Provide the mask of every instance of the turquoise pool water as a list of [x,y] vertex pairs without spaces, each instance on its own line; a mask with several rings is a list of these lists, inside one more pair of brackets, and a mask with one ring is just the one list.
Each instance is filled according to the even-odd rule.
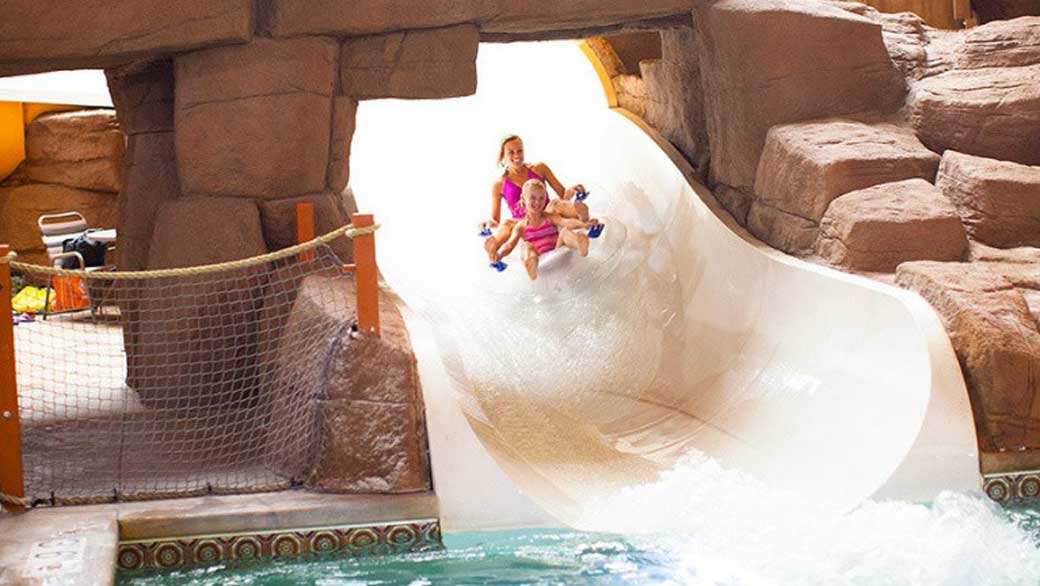
[[[742,535],[733,533],[734,527],[715,523],[682,531],[629,535],[556,530],[453,533],[445,535],[446,550],[385,558],[296,560],[239,565],[219,565],[161,574],[121,575],[118,586],[275,586],[298,585],[331,586],[406,585],[558,585],[687,584],[701,586],[872,585],[932,585],[983,586],[1034,585],[1040,583],[1040,513],[1028,506],[1000,509],[980,495],[944,494],[929,506],[900,503],[871,503],[847,515],[792,521],[777,510],[776,515],[756,513],[761,523],[758,531]],[[743,511],[731,511],[734,518],[744,517]]]

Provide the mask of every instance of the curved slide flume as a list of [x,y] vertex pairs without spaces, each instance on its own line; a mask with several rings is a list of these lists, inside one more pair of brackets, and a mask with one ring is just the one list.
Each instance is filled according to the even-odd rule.
[[[799,495],[827,509],[847,510],[868,498],[932,499],[942,489],[969,490],[979,486],[974,425],[958,363],[936,313],[916,294],[790,258],[755,240],[723,211],[672,146],[630,113],[605,108],[596,74],[574,42],[483,46],[477,61],[481,87],[475,97],[432,102],[367,102],[360,105],[352,157],[352,184],[360,206],[375,212],[382,225],[378,257],[386,280],[403,299],[422,374],[436,487],[446,529],[563,524],[585,529],[625,530],[604,506],[632,488],[654,482],[678,464],[700,454],[775,490]],[[592,188],[592,211],[606,218],[607,230],[586,259],[574,258],[530,283],[517,261],[502,275],[487,268],[474,226],[486,209],[496,138],[515,129],[523,135],[529,159],[544,157],[565,182],[583,181]],[[555,66],[536,81],[517,82],[510,72],[544,71],[547,61]]]

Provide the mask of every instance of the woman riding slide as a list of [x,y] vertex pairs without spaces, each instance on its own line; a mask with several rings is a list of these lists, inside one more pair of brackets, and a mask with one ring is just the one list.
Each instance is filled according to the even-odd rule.
[[[515,225],[525,214],[521,194],[521,185],[530,180],[535,179],[549,184],[561,199],[554,199],[548,202],[544,212],[566,218],[588,222],[589,212],[587,205],[579,201],[572,201],[575,195],[586,193],[584,188],[580,183],[566,189],[545,163],[530,165],[525,163],[523,142],[518,135],[510,135],[500,141],[498,156],[498,164],[505,168],[502,177],[492,185],[492,204],[490,220],[481,223],[482,234],[488,235],[492,229],[498,229],[486,238],[484,245],[489,259],[493,264],[499,261],[500,257],[496,258],[497,252],[509,237]],[[501,208],[503,199],[508,207],[511,217],[501,221]]]

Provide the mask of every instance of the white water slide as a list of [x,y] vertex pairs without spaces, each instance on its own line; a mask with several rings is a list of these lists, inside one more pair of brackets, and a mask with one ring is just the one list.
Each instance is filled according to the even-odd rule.
[[[932,309],[913,293],[789,258],[756,241],[722,210],[672,147],[637,119],[606,106],[596,72],[575,42],[480,46],[477,95],[454,100],[362,102],[352,151],[352,183],[360,208],[373,211],[383,227],[378,236],[378,259],[388,284],[401,296],[418,358],[426,399],[435,484],[446,529],[563,524],[585,529],[626,530],[621,520],[666,519],[686,506],[682,496],[656,500],[644,488],[671,482],[668,495],[734,491],[735,477],[836,511],[849,510],[868,498],[933,499],[941,489],[976,490],[979,478],[974,427],[962,375],[944,329]],[[511,131],[523,135],[528,161],[546,160],[565,184],[584,183],[592,192],[588,204],[608,226],[586,259],[563,253],[531,283],[517,257],[501,275],[488,268],[475,225],[488,213],[497,139]],[[717,473],[688,474],[691,466]]]

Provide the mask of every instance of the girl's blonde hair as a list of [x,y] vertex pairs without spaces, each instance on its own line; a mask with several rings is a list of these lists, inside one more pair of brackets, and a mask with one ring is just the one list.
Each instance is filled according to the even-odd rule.
[[547,188],[543,181],[533,178],[526,181],[523,185],[521,191],[521,197],[526,198],[531,191],[537,190],[547,195]]
[[497,161],[497,165],[501,168],[505,155],[505,145],[509,142],[516,140],[522,140],[520,136],[513,134],[506,136],[500,140]]

